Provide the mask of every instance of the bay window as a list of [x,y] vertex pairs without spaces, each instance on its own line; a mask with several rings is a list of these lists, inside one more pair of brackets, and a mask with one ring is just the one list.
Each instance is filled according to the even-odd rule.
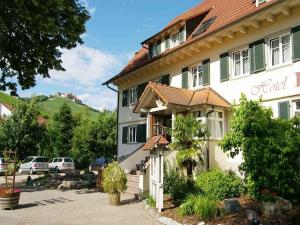
[[249,49],[245,49],[238,51],[234,53],[233,54],[233,67],[234,73],[232,73],[236,76],[247,74],[249,74],[250,70],[249,55]]
[[276,66],[278,65],[287,63],[291,61],[292,54],[291,53],[291,38],[289,33],[288,35],[284,35],[271,39],[269,44],[270,48],[270,65],[272,66]]
[[210,138],[213,139],[222,139],[224,136],[224,113],[221,111],[216,111],[210,114],[209,113],[208,120],[208,130],[210,134]]
[[295,112],[295,116],[296,116],[300,117],[300,100],[299,100],[294,103],[295,105],[294,104],[295,110],[294,109]]

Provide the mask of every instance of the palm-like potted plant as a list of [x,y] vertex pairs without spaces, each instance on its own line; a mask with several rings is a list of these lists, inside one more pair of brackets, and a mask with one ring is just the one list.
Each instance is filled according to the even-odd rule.
[[126,190],[127,188],[127,179],[126,174],[123,169],[119,166],[118,162],[114,162],[110,163],[104,170],[103,175],[103,188],[106,193],[108,193],[109,201],[110,205],[119,205],[120,203],[120,194]]
[[19,203],[20,195],[20,189],[16,188],[15,187],[15,176],[17,160],[16,159],[16,152],[9,151],[5,150],[4,152],[5,168],[5,182],[4,186],[0,185],[0,208],[3,209],[13,209],[17,207]]

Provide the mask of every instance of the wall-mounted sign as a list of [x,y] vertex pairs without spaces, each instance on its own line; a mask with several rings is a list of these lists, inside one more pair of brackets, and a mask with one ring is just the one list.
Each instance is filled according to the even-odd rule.
[[276,92],[285,90],[286,89],[287,79],[288,79],[287,76],[280,80],[267,79],[263,81],[258,84],[251,87],[250,92],[253,95],[259,95],[268,94]]

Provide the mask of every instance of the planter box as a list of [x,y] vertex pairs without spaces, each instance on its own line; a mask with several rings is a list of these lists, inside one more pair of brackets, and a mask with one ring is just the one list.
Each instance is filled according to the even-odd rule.
[[0,208],[3,209],[13,209],[17,207],[19,203],[20,196],[20,192],[17,192],[13,193],[1,193],[0,196]]
[[108,198],[110,206],[111,205],[116,206],[120,205],[120,194],[108,194]]

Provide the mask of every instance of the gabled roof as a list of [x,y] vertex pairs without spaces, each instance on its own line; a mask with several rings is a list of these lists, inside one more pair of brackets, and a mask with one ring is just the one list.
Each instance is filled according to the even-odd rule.
[[154,149],[156,147],[160,145],[160,146],[163,145],[167,145],[170,143],[161,135],[157,135],[152,137],[144,144],[144,146],[140,149],[146,151],[146,150],[150,150],[150,151]]
[[166,105],[177,105],[181,106],[190,107],[198,105],[209,105],[218,106],[224,108],[230,108],[230,103],[210,87],[205,88],[195,91],[179,88],[173,87],[158,83],[154,82],[149,82],[149,83],[140,98],[139,101],[134,110],[134,112],[139,112],[143,106],[146,99],[149,99],[149,94],[154,92]]
[[[121,72],[103,84],[107,84],[141,67],[146,65],[175,51],[195,41],[200,40],[215,33],[216,32],[226,28],[227,27],[235,24],[246,18],[259,12],[272,5],[284,1],[282,0],[271,0],[260,5],[261,6],[256,7],[255,0],[204,0],[203,2],[172,20],[163,30],[168,28],[172,26],[180,21],[186,20],[194,17],[204,12],[208,12],[205,16],[202,21],[206,21],[211,18],[216,17],[213,23],[206,31],[201,34],[196,36],[190,35],[185,42],[178,46],[170,49],[155,57],[148,60],[148,49],[142,47],[133,57],[129,62],[122,70]],[[201,22],[198,27],[196,27],[195,31],[198,29],[201,24]]]

